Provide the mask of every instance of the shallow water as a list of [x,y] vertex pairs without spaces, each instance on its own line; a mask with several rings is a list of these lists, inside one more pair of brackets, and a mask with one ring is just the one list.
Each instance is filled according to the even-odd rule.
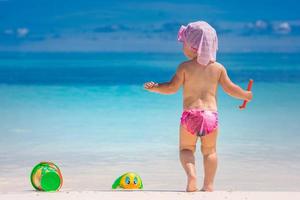
[[[33,166],[40,161],[51,160],[59,165],[64,175],[64,190],[109,189],[117,176],[127,171],[136,171],[143,177],[145,189],[160,189],[183,190],[185,186],[185,176],[178,159],[178,125],[181,112],[181,92],[175,95],[161,95],[145,92],[140,84],[144,79],[150,80],[152,74],[147,74],[142,78],[131,77],[129,82],[119,80],[115,77],[113,82],[101,82],[101,78],[95,82],[83,82],[71,73],[72,81],[66,83],[49,78],[51,81],[41,82],[34,76],[28,77],[29,83],[17,80],[16,75],[23,74],[18,69],[23,66],[30,75],[32,69],[27,63],[35,63],[38,67],[38,59],[43,59],[42,55],[28,56],[22,61],[15,56],[10,62],[2,55],[2,59],[9,63],[0,67],[14,69],[15,74],[11,74],[12,82],[7,82],[9,76],[3,76],[4,72],[0,70],[0,123],[0,191],[32,190],[28,177]],[[296,76],[292,79],[269,78],[265,81],[258,78],[253,87],[254,99],[245,110],[241,111],[237,108],[241,101],[233,99],[220,90],[218,99],[220,119],[220,131],[218,141],[219,167],[216,178],[216,190],[282,190],[299,191],[300,178],[300,157],[298,153],[300,148],[299,119],[300,110],[298,106],[300,99],[300,80]],[[152,60],[145,55],[136,61],[134,56],[130,55],[124,65],[128,66],[132,63],[139,63],[135,67],[145,64],[150,72],[157,73],[159,63],[166,64],[167,72],[157,75],[158,79],[167,80],[166,76],[176,69],[170,65],[182,57],[175,55],[167,62],[163,62],[163,55],[149,56]],[[261,55],[233,55],[220,56],[225,63],[230,64],[230,58],[236,61],[231,64],[242,63],[245,58],[245,72],[256,64],[246,62],[255,59],[259,64]],[[202,164],[200,152],[198,150],[197,159],[199,185],[202,179]],[[63,63],[72,63],[64,67],[72,70],[74,59],[70,54]],[[287,70],[300,70],[294,57],[288,60],[295,66]],[[90,63],[91,58],[86,55],[78,61],[83,65],[85,60]],[[98,62],[99,66],[109,65],[108,58]],[[62,65],[58,58],[53,58],[52,64],[56,66]],[[247,84],[234,76],[233,80],[237,81],[243,88]],[[271,55],[268,59],[277,64],[278,57]],[[279,67],[274,64],[272,69],[267,68],[263,69],[273,71]],[[228,67],[234,73],[239,74],[237,69]],[[117,68],[123,65],[117,62]],[[47,58],[41,64],[45,65]],[[65,73],[60,80],[64,80]]]

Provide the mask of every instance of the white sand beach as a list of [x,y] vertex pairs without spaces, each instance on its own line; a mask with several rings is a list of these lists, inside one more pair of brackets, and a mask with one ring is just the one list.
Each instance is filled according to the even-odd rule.
[[17,199],[28,200],[49,200],[53,199],[58,200],[91,200],[95,199],[108,200],[118,200],[122,199],[127,200],[137,199],[142,200],[158,199],[163,200],[192,200],[196,199],[207,200],[263,200],[270,199],[274,200],[291,199],[300,199],[300,192],[264,192],[246,191],[248,192],[238,191],[231,192],[225,191],[218,191],[210,193],[199,192],[189,193],[177,191],[165,191],[160,191],[80,191],[82,192],[76,191],[50,192],[51,193],[42,192],[28,191],[16,193],[0,193],[0,200],[13,200]]

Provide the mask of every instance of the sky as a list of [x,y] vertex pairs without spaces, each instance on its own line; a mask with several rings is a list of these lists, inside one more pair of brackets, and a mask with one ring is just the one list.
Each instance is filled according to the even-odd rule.
[[181,45],[177,40],[177,33],[180,26],[199,20],[204,20],[211,24],[217,31],[219,39],[219,51],[224,52],[300,52],[300,1],[294,0],[279,1],[275,0],[253,0],[249,1],[233,0],[203,0],[187,0],[183,1],[171,0],[113,0],[107,1],[93,0],[0,0],[0,51],[70,52],[74,51],[85,52],[95,51],[124,52],[176,52],[181,49]]

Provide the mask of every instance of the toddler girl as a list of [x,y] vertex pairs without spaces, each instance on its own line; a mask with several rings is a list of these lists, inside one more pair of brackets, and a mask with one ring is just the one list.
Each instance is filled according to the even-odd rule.
[[197,21],[181,27],[178,34],[178,40],[183,43],[183,52],[189,60],[184,62],[179,65],[175,74],[169,82],[162,83],[146,82],[143,87],[149,91],[164,94],[171,94],[176,93],[181,86],[183,87],[183,112],[181,118],[179,143],[180,155],[180,159],[187,176],[187,186],[186,191],[191,192],[197,190],[195,160],[194,154],[198,137],[201,141],[201,151],[203,156],[204,176],[202,191],[213,191],[213,187],[214,179],[217,167],[217,162],[216,143],[218,132],[218,120],[217,103],[216,96],[219,83],[225,92],[236,98],[249,101],[253,98],[251,91],[245,91],[233,83],[228,76],[225,68],[220,63],[216,62],[216,54],[218,47],[218,41],[215,29],[207,23],[203,21]]

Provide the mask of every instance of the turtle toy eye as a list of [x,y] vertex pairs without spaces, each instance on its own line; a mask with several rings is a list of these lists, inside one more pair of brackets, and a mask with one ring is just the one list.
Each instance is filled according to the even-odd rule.
[[128,177],[125,178],[125,183],[128,184],[130,184],[130,178]]
[[135,186],[138,182],[137,177],[135,177],[134,180],[134,181]]

